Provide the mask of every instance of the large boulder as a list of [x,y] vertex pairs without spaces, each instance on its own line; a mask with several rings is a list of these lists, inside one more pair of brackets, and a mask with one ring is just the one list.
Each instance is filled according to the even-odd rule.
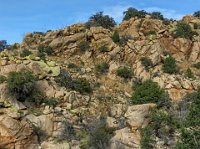
[[113,138],[111,138],[109,147],[107,148],[112,149],[139,149],[140,147],[140,135],[139,131],[135,132],[132,132],[130,128],[127,127],[116,131],[115,130],[115,134]]
[[144,126],[148,125],[148,119],[146,117],[149,113],[149,111],[157,105],[153,104],[142,104],[144,105],[139,105],[129,106],[127,112],[125,114],[126,121],[129,126],[134,129],[137,129],[141,127],[146,127]]
[[32,126],[26,121],[21,121],[21,122],[10,117],[6,115],[1,115],[0,118],[0,148],[4,148],[15,149],[13,148],[22,149],[39,149],[39,145],[37,136],[34,133]]

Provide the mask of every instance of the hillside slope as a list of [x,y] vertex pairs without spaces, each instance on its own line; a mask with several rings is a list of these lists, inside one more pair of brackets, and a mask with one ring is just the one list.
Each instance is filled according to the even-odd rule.
[[[199,34],[188,39],[186,38],[174,37],[173,33],[176,29],[179,23],[176,21],[171,21],[168,25],[163,21],[146,16],[145,18],[132,18],[128,21],[124,21],[113,29],[109,30],[102,27],[96,27],[86,28],[84,23],[75,24],[60,30],[49,31],[45,33],[36,32],[26,34],[21,44],[14,44],[0,53],[0,93],[0,147],[5,148],[34,149],[43,148],[41,149],[82,148],[101,149],[105,148],[112,149],[127,149],[140,148],[144,137],[141,128],[147,128],[148,124],[152,125],[152,119],[148,117],[151,110],[158,108],[158,111],[164,111],[176,116],[179,111],[175,108],[183,102],[187,94],[195,92],[200,84],[200,28],[196,28],[194,24],[200,24],[200,19],[190,16],[185,16],[181,21],[191,26],[192,30]],[[156,93],[157,85],[166,92],[165,96],[170,99],[170,103],[164,103],[160,108],[158,104],[154,99],[162,97],[159,94],[150,101],[134,101],[133,94],[137,92],[137,87],[141,85],[146,79],[158,83],[154,85]],[[151,148],[170,149],[178,142],[179,130],[174,128],[171,133],[171,124],[160,122],[159,127],[165,129],[158,129],[152,142]],[[21,91],[18,87],[11,94],[9,84],[13,85],[14,80],[9,81],[10,75],[13,71],[18,72],[31,71],[36,78],[30,95],[29,88],[25,86],[20,94],[21,96],[25,91],[26,98],[16,96],[17,91]],[[119,34],[120,40],[115,42],[113,35],[116,30]],[[27,78],[26,76],[15,78],[13,80]],[[27,85],[29,82],[25,79],[22,85]],[[153,94],[154,89],[146,94]],[[16,82],[17,85],[21,85],[20,81]],[[168,65],[167,58],[171,58]],[[167,133],[164,137],[159,133],[163,134]],[[7,79],[2,79],[4,75]]]

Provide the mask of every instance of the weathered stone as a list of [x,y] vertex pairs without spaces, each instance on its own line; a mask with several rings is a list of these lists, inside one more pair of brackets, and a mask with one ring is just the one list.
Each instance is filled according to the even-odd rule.
[[140,143],[140,135],[139,131],[133,132],[127,127],[116,131],[115,130],[115,135],[112,139],[111,137],[109,148],[110,149],[123,149],[121,148],[126,149],[139,149]]
[[155,107],[157,105],[153,104],[145,104],[141,105],[129,106],[127,111],[124,116],[125,116],[127,122],[133,129],[137,129],[141,127],[145,127],[148,123],[148,119],[146,119],[146,117],[151,109]]
[[39,149],[39,144],[37,136],[34,134],[33,129],[30,124],[26,121],[18,121],[6,115],[1,115],[0,118],[0,147],[5,148],[11,148],[30,149]]

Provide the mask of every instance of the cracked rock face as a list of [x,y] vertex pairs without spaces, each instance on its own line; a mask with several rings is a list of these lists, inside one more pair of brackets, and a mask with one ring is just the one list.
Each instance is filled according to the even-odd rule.
[[15,148],[26,149],[24,148],[31,149],[39,149],[38,137],[35,135],[33,129],[28,121],[22,121],[20,122],[6,115],[1,115],[0,118],[0,147],[11,148],[9,149]]

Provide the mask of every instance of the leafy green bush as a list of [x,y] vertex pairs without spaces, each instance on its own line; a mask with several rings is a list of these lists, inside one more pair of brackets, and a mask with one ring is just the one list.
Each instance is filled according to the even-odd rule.
[[0,75],[0,84],[6,82],[7,81],[7,77]]
[[75,90],[81,93],[91,93],[92,91],[92,89],[89,82],[85,79],[81,78],[77,79],[73,79],[66,70],[61,70],[60,74],[58,74],[60,75],[56,77],[55,80],[59,85],[65,87],[65,88]]
[[79,48],[81,52],[84,52],[90,48],[90,43],[87,41],[82,41],[78,44],[78,48]]
[[199,146],[200,142],[200,130],[190,129],[183,128],[181,131],[181,133],[180,140],[179,140],[174,148],[175,149],[199,149],[200,145]]
[[131,99],[133,104],[138,104],[153,103],[157,104],[159,106],[164,106],[162,105],[168,104],[169,100],[168,96],[163,89],[161,89],[159,85],[151,80],[147,80],[142,83],[142,84],[135,86],[135,90],[133,94]]
[[81,93],[91,93],[92,91],[92,89],[90,83],[84,78],[79,78],[74,80],[73,81],[73,85],[72,89],[73,89]]
[[100,64],[95,65],[95,70],[97,73],[104,74],[102,73],[107,73],[109,68],[109,64],[105,62],[101,62],[103,63],[98,63]]
[[78,66],[77,65],[73,63],[70,63],[67,65],[69,69],[78,68]]
[[128,20],[133,17],[144,18],[148,13],[143,10],[140,11],[134,8],[130,7],[130,9],[129,7],[127,11],[123,12],[124,16],[123,20]]
[[200,18],[200,11],[196,11],[193,15],[195,17],[196,17]]
[[58,103],[57,99],[53,97],[46,97],[45,99],[44,97],[43,104],[44,102],[46,106],[47,105],[51,107],[55,107]]
[[34,88],[35,80],[35,79],[34,75],[30,72],[12,72],[10,73],[9,74],[7,80],[8,90],[9,88],[10,93],[16,96],[17,100],[21,101],[25,101],[25,99],[31,95]]
[[37,106],[39,106],[43,103],[44,99],[48,98],[44,95],[45,94],[40,91],[36,89],[38,88],[34,88],[29,96],[27,96],[25,100],[35,104]]
[[[182,117],[181,116],[180,122],[182,127],[181,128],[180,134],[181,134],[177,144],[176,143],[175,149],[182,149],[195,148],[199,148],[200,142],[200,127],[199,129],[200,123],[200,118],[199,120],[200,112],[200,88],[198,88],[197,92],[192,93],[186,96],[183,100],[179,106],[182,111],[180,112]],[[185,106],[183,106],[183,104],[184,102]]]
[[200,23],[194,23],[194,29],[200,29]]
[[195,94],[195,98],[192,98],[191,102],[190,100],[191,104],[189,106],[189,112],[186,119],[186,123],[189,127],[194,126],[192,127],[196,127],[200,126],[200,118],[199,120],[200,112],[200,86]]
[[109,51],[108,47],[104,45],[104,46],[99,47],[98,51],[99,50],[101,52],[109,52]]
[[52,55],[54,51],[53,50],[51,47],[45,47],[41,45],[37,47],[39,48],[38,49],[39,53],[46,53],[48,55]]
[[118,76],[123,78],[126,79],[131,79],[133,75],[133,73],[131,69],[125,66],[120,67],[118,68],[116,73],[117,73]]
[[189,67],[186,72],[186,76],[189,78],[195,79],[193,78],[195,78],[193,73],[191,69]]
[[9,45],[8,45],[6,40],[0,40],[0,52],[7,48]]
[[153,67],[153,63],[152,63],[151,59],[150,59],[147,57],[143,57],[140,59],[142,64],[148,72],[149,70],[149,69]]
[[93,147],[94,145],[96,149],[101,149],[106,148],[109,142],[109,140],[113,135],[114,129],[109,128],[105,126],[103,126],[97,129],[91,134],[90,139],[90,143]]
[[113,42],[118,43],[120,42],[120,38],[119,33],[117,30],[115,30],[112,36],[112,38]]
[[151,15],[152,18],[155,19],[164,20],[164,18],[162,14],[160,13],[162,12],[152,12]]
[[141,136],[142,136],[140,144],[141,144],[141,149],[153,149],[156,143],[156,137],[162,140],[168,144],[168,138],[172,139],[172,137],[175,131],[178,126],[178,124],[175,118],[167,111],[160,109],[153,109],[155,110],[151,111],[149,115],[150,123],[147,127],[141,129]]
[[109,29],[113,28],[116,24],[116,23],[113,18],[107,15],[104,15],[103,12],[97,12],[96,14],[91,16],[89,19],[90,20],[86,23],[86,27],[89,28],[92,26],[102,26],[104,28]]
[[167,57],[164,61],[163,67],[162,68],[165,73],[174,74],[172,73],[177,73],[178,72],[178,68],[176,64],[176,60],[171,56]]
[[27,49],[23,49],[20,55],[21,57],[25,57],[31,55],[33,53]]
[[195,64],[193,64],[193,68],[194,67],[198,69],[200,69],[200,62],[199,62]]
[[188,24],[181,22],[180,24],[179,22],[173,34],[174,37],[177,38],[179,37],[189,39],[193,39],[191,38],[195,35],[198,35],[198,33],[192,30],[191,26]]
[[57,82],[59,85],[64,87],[70,89],[73,87],[73,80],[69,73],[65,70],[63,69],[61,69],[59,76],[55,77],[56,84]]
[[129,39],[132,39],[132,37],[128,35],[122,35],[124,36],[120,37],[119,45],[124,46],[125,46]]

